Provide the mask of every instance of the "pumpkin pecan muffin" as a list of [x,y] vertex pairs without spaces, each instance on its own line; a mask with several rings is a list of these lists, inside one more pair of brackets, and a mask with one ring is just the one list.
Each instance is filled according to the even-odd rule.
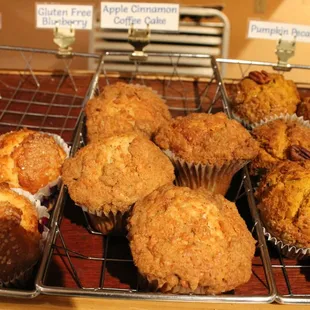
[[240,83],[232,87],[231,98],[232,109],[234,114],[246,124],[256,123],[271,116],[283,114],[294,114],[296,111],[297,105],[300,101],[300,97],[296,86],[293,81],[285,79],[283,75],[279,74],[269,73],[265,71],[251,71],[247,77],[240,81]]
[[211,114],[201,113],[194,113],[183,117],[177,117],[160,129],[154,140],[157,145],[161,147],[170,158],[174,164],[177,172],[176,179],[178,185],[187,186],[193,188],[197,188],[202,186],[217,193],[225,194],[229,187],[232,178],[234,174],[258,154],[258,145],[247,130],[237,121],[228,119],[224,113]]
[[[273,167],[266,175],[261,182],[256,194],[259,201],[258,207],[266,229],[271,235],[279,240],[285,245],[293,246],[303,248],[310,248],[310,161],[298,162],[294,162],[284,161]],[[297,251],[294,248],[294,253]],[[307,254],[310,254],[309,250]]]
[[46,133],[33,131],[26,129],[7,133],[0,136],[0,183],[5,182],[9,184],[11,188],[21,188],[33,194],[37,193],[41,189],[59,178],[61,174],[61,167],[67,155],[64,149],[56,141],[54,137]]
[[104,138],[132,131],[142,134],[150,138],[154,135],[161,126],[172,118],[165,103],[151,88],[141,85],[127,84],[119,82],[115,84],[106,86],[100,96],[92,99],[87,103],[85,112],[86,114],[86,122],[88,143]]
[[302,120],[292,116],[284,116],[277,119],[272,120],[256,127],[252,130],[252,134],[256,141],[258,141],[260,148],[258,156],[251,162],[250,170],[252,175],[262,175],[279,162],[284,161],[302,161],[310,159],[310,127],[306,126]]
[[12,281],[23,277],[21,275],[34,265],[40,257],[40,243],[41,235],[38,229],[38,215],[36,210],[32,203],[25,197],[18,194],[9,188],[7,184],[0,184],[0,225],[1,229],[0,236],[0,283],[4,285],[8,284]]
[[159,188],[146,197],[135,204],[128,222],[130,246],[134,262],[143,278],[147,280],[149,289],[166,293],[216,294],[231,290],[245,283],[250,279],[252,262],[255,249],[255,241],[248,230],[244,221],[240,216],[235,205],[221,196],[202,189],[193,190],[186,187],[177,187],[170,185]]
[[104,233],[114,230],[121,230],[124,226],[124,222],[129,211],[134,203],[148,194],[157,188],[167,183],[172,183],[174,179],[174,169],[168,158],[163,154],[157,146],[145,137],[132,133],[112,137],[103,140],[97,143],[90,144],[78,151],[74,157],[66,160],[63,167],[63,181],[68,186],[69,194],[76,204],[80,206],[89,213],[94,227]]
[[300,117],[303,117],[304,120],[310,120],[310,97],[307,97],[298,105],[296,114]]

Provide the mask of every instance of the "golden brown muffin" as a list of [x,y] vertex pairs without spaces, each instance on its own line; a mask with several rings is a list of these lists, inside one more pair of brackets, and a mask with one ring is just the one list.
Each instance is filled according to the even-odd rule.
[[260,185],[256,194],[260,202],[258,206],[262,218],[268,232],[285,243],[302,247],[310,247],[310,161],[300,162],[292,162],[286,161],[278,164],[265,176]]
[[310,120],[310,97],[307,97],[298,105],[296,114],[304,118],[304,120]]
[[130,245],[134,262],[142,276],[146,278],[151,288],[162,292],[179,293],[216,294],[231,290],[248,281],[251,275],[251,269],[255,248],[255,242],[239,214],[235,205],[227,200],[221,195],[215,195],[202,189],[192,190],[186,187],[175,187],[171,185],[162,187],[136,203],[128,223]]
[[1,229],[0,236],[0,282],[6,282],[11,280],[35,264],[40,255],[39,240],[40,242],[40,234],[38,228],[38,217],[36,209],[28,199],[10,190],[8,186],[4,184],[0,184],[0,225]]
[[25,129],[13,132],[10,132],[0,136],[0,183],[5,182],[14,188],[21,188],[33,194],[37,192],[41,188],[45,186],[59,177],[61,173],[61,167],[66,157],[64,150],[62,149],[50,135]]
[[178,117],[174,119],[167,125],[161,128],[155,138],[155,143],[160,146],[172,161],[176,168],[176,181],[178,185],[193,188],[204,187],[213,192],[225,195],[229,187],[233,175],[258,154],[258,146],[256,142],[242,125],[236,121],[228,119],[224,113],[210,114],[202,113],[194,114],[183,117]]
[[291,120],[277,119],[264,124],[253,129],[252,134],[255,139],[259,142],[260,146],[259,155],[251,162],[251,174],[264,174],[276,164],[281,161],[289,160],[292,161],[302,161],[310,159],[310,128],[303,125],[295,120]]
[[251,160],[257,155],[258,149],[257,144],[248,132],[237,121],[228,119],[224,113],[220,112],[215,114],[199,113],[190,114],[184,117],[178,117],[172,120],[168,125],[161,128],[155,138],[155,143],[163,149],[168,149],[179,157],[189,162],[221,166],[228,161],[239,160]]
[[[90,144],[78,151],[74,157],[66,160],[63,167],[63,181],[68,187],[69,193],[72,199],[79,205],[87,208],[90,213],[94,213],[101,216],[108,216],[111,212],[115,217],[119,211],[122,215],[129,210],[133,203],[142,198],[157,188],[167,183],[172,183],[174,179],[174,169],[168,158],[162,153],[156,145],[146,138],[136,134],[125,134],[105,139],[98,143],[94,143]],[[112,230],[114,222],[107,230]]]
[[232,88],[231,101],[233,112],[243,120],[249,123],[254,123],[274,115],[279,115],[282,113],[294,114],[296,110],[297,105],[300,101],[300,97],[297,88],[293,81],[287,80],[280,74],[272,74],[265,71],[253,71],[238,84]]
[[150,88],[139,85],[127,84],[119,82],[115,84],[106,86],[100,96],[92,99],[87,103],[86,110],[86,121],[88,142],[92,142],[100,139],[133,131],[140,133],[150,138],[155,134],[160,127],[171,119],[169,111],[163,100]]

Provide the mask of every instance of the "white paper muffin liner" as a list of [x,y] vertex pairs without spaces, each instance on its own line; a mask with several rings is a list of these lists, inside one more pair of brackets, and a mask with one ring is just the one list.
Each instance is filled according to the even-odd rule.
[[281,254],[288,258],[292,259],[301,260],[310,257],[310,248],[301,248],[294,245],[287,244],[273,236],[267,231],[265,227],[263,227],[263,232],[266,237],[268,241],[278,248],[280,250]]
[[[25,287],[33,276],[33,270],[37,263],[36,261],[34,264],[24,271],[14,275],[9,281],[3,282],[0,279],[0,287],[4,287],[8,288],[12,287],[17,288],[21,288]],[[46,207],[42,206],[39,200],[35,198],[32,194],[22,189],[18,188],[12,188],[13,191],[20,195],[26,197],[30,201],[37,211],[39,222],[44,218],[49,219],[50,215],[47,211]],[[46,226],[42,224],[43,228],[43,232],[41,234],[40,244],[39,245],[41,253],[42,255],[44,248],[49,230]]]
[[205,188],[215,193],[225,195],[229,187],[234,174],[238,171],[243,167],[249,163],[249,160],[239,160],[231,161],[221,166],[217,166],[189,163],[175,155],[169,150],[162,151],[167,155],[173,164],[177,172],[175,181],[177,186],[185,186],[194,189],[201,187]]
[[116,211],[118,212],[104,212],[101,210],[93,211],[84,206],[78,205],[77,206],[81,207],[83,211],[87,213],[90,221],[91,226],[97,231],[101,232],[102,234],[106,235],[110,233],[117,234],[125,234],[126,230],[127,219],[132,206],[130,206],[128,211],[124,212]]
[[301,115],[300,117],[295,114],[278,114],[280,115],[275,115],[264,119],[256,123],[254,123],[250,125],[250,129],[254,129],[255,128],[263,125],[275,120],[280,119],[287,121],[292,121],[297,123],[303,126],[310,128],[310,121],[308,120],[304,120],[304,119]]
[[240,123],[247,129],[251,129],[251,127],[252,123],[243,119],[237,114],[233,111],[232,112],[233,119],[234,119]]

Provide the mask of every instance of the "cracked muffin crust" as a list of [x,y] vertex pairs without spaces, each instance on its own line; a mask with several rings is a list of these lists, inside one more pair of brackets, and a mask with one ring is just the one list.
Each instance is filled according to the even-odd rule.
[[133,203],[142,198],[157,188],[167,183],[172,183],[174,179],[174,169],[168,158],[164,155],[156,145],[146,138],[136,134],[131,133],[112,137],[103,140],[99,143],[92,143],[81,149],[77,153],[74,157],[66,160],[63,167],[63,181],[68,187],[69,193],[71,197],[77,204],[88,208],[91,212],[96,214],[114,212],[127,212]]
[[310,120],[310,97],[307,97],[298,105],[296,114],[304,118],[304,120]]
[[221,195],[215,195],[202,189],[192,190],[186,187],[176,187],[171,185],[161,187],[135,204],[128,222],[130,246],[135,264],[142,276],[146,278],[153,290],[174,293],[216,294],[231,290],[248,281],[251,275],[251,269],[255,248],[255,241],[248,230],[244,221],[240,216],[235,205],[227,200]]
[[34,194],[41,188],[45,186],[50,182],[56,180],[61,174],[61,167],[66,157],[64,150],[57,144],[53,137],[47,134],[26,129],[7,133],[0,136],[0,183],[5,182],[14,188],[21,188],[33,194]]
[[165,150],[169,150],[179,157],[187,161],[197,164],[206,164],[220,166],[229,161],[240,160],[251,160],[257,155],[258,149],[257,144],[246,129],[241,126],[237,121],[228,119],[224,113],[220,112],[215,114],[199,113],[193,113],[183,117],[178,117],[174,119],[167,125],[162,127],[155,137],[155,143]]
[[272,121],[271,121],[257,127],[252,130],[252,134],[260,146],[259,154],[251,163],[251,174],[255,175],[258,174],[263,174],[279,162],[288,160],[291,161],[302,161],[310,159],[310,128],[305,126],[298,122],[293,120],[277,119]]
[[259,201],[258,207],[262,218],[268,232],[285,243],[301,247],[310,247],[310,161],[300,162],[291,162],[285,161],[274,167],[263,179],[256,194]]
[[261,120],[274,115],[279,115],[282,113],[292,114],[296,112],[297,105],[300,101],[300,97],[297,88],[293,81],[287,80],[280,74],[267,73],[266,71],[251,71],[249,75],[232,88],[231,95],[231,101],[233,112],[243,120],[249,123],[255,123]]
[[100,139],[133,131],[144,135],[150,138],[155,134],[160,127],[171,119],[170,113],[164,101],[150,88],[145,86],[129,84],[119,82],[115,84],[106,86],[100,96],[92,99],[87,103],[85,111],[86,115],[86,122],[88,142],[93,142]]
[[18,276],[21,272],[25,271],[38,261],[40,254],[39,241],[40,243],[40,234],[38,228],[38,217],[36,209],[28,199],[14,192],[5,184],[0,184],[0,225],[1,229],[0,236],[0,282],[7,282]]

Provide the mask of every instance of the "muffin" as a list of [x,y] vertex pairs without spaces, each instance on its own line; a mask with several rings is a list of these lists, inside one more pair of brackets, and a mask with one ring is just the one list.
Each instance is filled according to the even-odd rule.
[[163,149],[166,154],[170,157],[176,168],[176,180],[178,185],[185,186],[192,188],[204,187],[216,193],[226,194],[232,178],[234,174],[258,154],[258,148],[257,144],[248,132],[237,121],[228,119],[224,113],[211,114],[201,113],[194,113],[184,117],[178,117],[174,119],[167,125],[161,128],[155,138],[155,143]]
[[66,160],[63,167],[63,181],[67,186],[71,197],[75,202],[78,205],[88,212],[93,223],[94,228],[105,234],[113,230],[120,231],[124,226],[126,217],[132,206],[136,201],[144,197],[157,188],[167,183],[172,183],[174,179],[174,169],[168,158],[164,155],[156,145],[146,138],[137,134],[129,133],[104,139],[99,143],[92,143],[79,150],[74,157]]
[[[259,201],[258,208],[267,232],[273,237],[282,243],[282,248],[285,248],[287,254],[295,254],[299,252],[295,248],[310,248],[310,198],[309,194],[310,190],[310,161],[298,162],[294,162],[284,161],[275,166],[262,180],[256,194]],[[307,251],[308,256],[310,251]]]
[[24,196],[18,194],[12,190],[5,184],[0,184],[0,225],[1,229],[0,238],[0,283],[5,286],[10,284],[12,282],[23,279],[24,274],[37,262],[40,256],[40,243],[41,235],[38,228],[38,214],[32,202]]
[[300,120],[291,116],[289,116],[269,121],[261,125],[256,127],[252,130],[252,134],[260,146],[259,155],[251,162],[250,171],[252,175],[262,175],[272,168],[276,164],[282,161],[304,161],[310,159],[310,127],[308,127]]
[[296,114],[300,117],[303,117],[304,120],[310,120],[310,97],[307,97],[298,105]]
[[87,103],[85,111],[86,115],[87,138],[89,143],[97,140],[132,131],[143,134],[147,137],[151,138],[163,124],[167,123],[171,118],[168,108],[165,103],[151,88],[140,85],[127,84],[119,82],[115,84],[106,86],[100,96],[92,99]]
[[294,114],[296,111],[297,105],[300,101],[300,97],[297,88],[293,81],[289,80],[285,80],[284,76],[280,74],[272,74],[265,71],[251,71],[249,75],[232,88],[231,99],[232,110],[236,117],[241,119],[246,125],[256,123],[266,118],[283,113]]
[[8,183],[11,188],[21,188],[33,194],[35,194],[50,183],[58,180],[61,174],[61,168],[64,161],[67,156],[64,147],[60,146],[55,137],[46,133],[33,131],[26,129],[7,133],[0,136],[0,183],[4,182]]
[[250,279],[252,262],[255,249],[255,241],[248,230],[235,205],[227,200],[221,195],[214,194],[204,189],[193,190],[186,187],[176,187],[172,185],[161,187],[135,204],[128,222],[130,246],[134,262],[142,277],[147,281],[148,289],[168,293],[217,294],[231,290],[245,283]]

